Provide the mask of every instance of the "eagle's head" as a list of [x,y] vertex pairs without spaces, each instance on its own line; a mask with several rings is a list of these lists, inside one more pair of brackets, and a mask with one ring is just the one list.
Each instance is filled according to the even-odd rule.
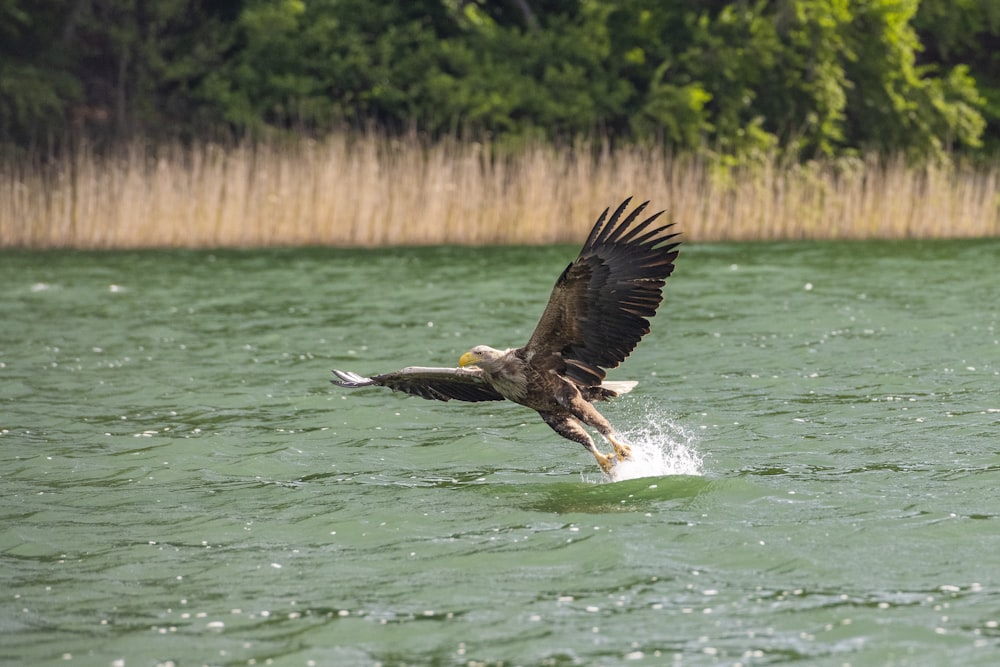
[[459,360],[459,366],[462,367],[478,364],[485,361],[488,362],[499,358],[506,353],[486,345],[477,345],[462,355]]

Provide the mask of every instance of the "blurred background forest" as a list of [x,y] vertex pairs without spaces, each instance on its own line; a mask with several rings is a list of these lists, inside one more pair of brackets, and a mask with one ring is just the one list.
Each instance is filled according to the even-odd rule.
[[145,159],[199,147],[265,145],[339,136],[381,138],[376,154],[395,136],[423,149],[441,142],[484,143],[490,156],[521,155],[543,146],[581,151],[647,150],[736,166],[755,160],[785,165],[847,164],[963,165],[994,178],[1000,141],[1000,3],[995,0],[401,0],[0,0],[0,141],[7,173],[57,160],[86,146],[88,156],[126,150]]
[[680,150],[752,151],[777,147],[807,157],[873,149],[930,157],[945,149],[996,152],[1000,138],[1000,4],[994,0],[671,0],[247,0],[0,0],[0,132],[7,146],[44,147],[65,141],[68,128],[107,141],[134,138],[212,140],[261,136],[284,130],[322,134],[335,129],[376,127],[391,133],[416,129],[431,135],[530,137],[564,142],[582,134],[628,141],[658,141]]

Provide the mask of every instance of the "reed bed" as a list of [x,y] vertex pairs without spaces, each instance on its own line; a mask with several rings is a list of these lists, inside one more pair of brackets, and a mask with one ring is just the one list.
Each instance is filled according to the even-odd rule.
[[672,156],[658,147],[609,148],[584,142],[562,150],[541,144],[506,153],[487,143],[448,141],[428,145],[420,140],[345,135],[291,144],[263,143],[226,148],[213,145],[160,147],[154,155],[137,142],[113,157],[98,156],[82,147],[69,158],[43,167],[32,161],[0,163],[0,247],[43,248],[242,247],[320,245],[351,247],[441,244],[542,244],[579,241],[600,211],[631,194],[668,210],[688,241],[979,237],[1000,235],[1000,167],[974,168],[955,163],[912,168],[900,158],[871,157],[787,166],[772,158],[729,166],[692,156]]

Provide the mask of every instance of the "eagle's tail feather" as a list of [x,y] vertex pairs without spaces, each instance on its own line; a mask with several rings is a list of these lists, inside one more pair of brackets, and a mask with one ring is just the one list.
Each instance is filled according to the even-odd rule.
[[639,383],[636,381],[604,381],[601,386],[602,389],[611,393],[611,397],[618,396],[630,392]]
[[591,401],[603,401],[608,400],[629,392],[639,383],[636,381],[604,381],[600,386],[580,387],[581,392],[586,400]]

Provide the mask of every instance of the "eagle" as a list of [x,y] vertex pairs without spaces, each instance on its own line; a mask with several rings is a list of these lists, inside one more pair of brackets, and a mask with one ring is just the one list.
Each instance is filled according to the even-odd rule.
[[[609,476],[617,462],[630,458],[630,448],[592,403],[608,400],[631,390],[637,382],[605,380],[606,371],[621,364],[650,330],[649,322],[662,300],[662,290],[674,267],[679,245],[672,225],[657,222],[663,210],[642,219],[648,200],[627,213],[632,197],[626,198],[611,214],[609,207],[599,216],[578,256],[559,276],[536,328],[524,346],[500,350],[483,344],[473,347],[459,358],[457,368],[411,366],[392,372],[365,377],[351,372],[334,370],[336,385],[349,388],[380,386],[433,400],[475,402],[509,400],[537,411],[545,423],[561,436],[584,446],[595,458],[602,471]],[[613,447],[613,454],[602,454],[583,425],[591,426]]]

